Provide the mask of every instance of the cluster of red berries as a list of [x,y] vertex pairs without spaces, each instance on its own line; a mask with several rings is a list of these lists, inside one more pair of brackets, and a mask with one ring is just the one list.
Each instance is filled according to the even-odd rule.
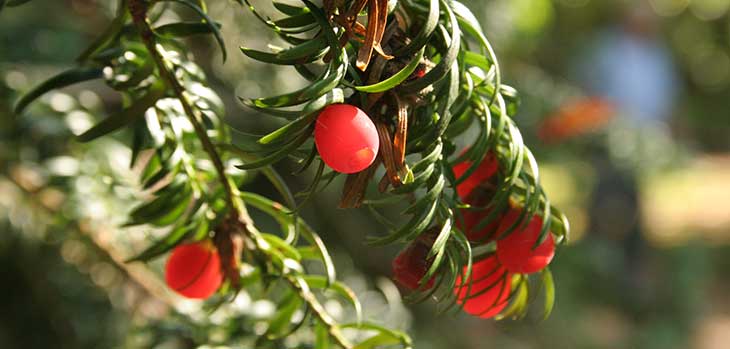
[[[462,215],[465,221],[456,225],[464,231],[469,240],[476,243],[489,243],[514,228],[507,236],[496,241],[496,253],[473,263],[471,276],[465,281],[459,276],[454,287],[454,294],[466,313],[483,318],[490,318],[499,314],[509,302],[513,275],[534,273],[542,270],[551,262],[555,251],[555,243],[551,233],[536,247],[543,224],[542,218],[538,216],[527,217],[519,224],[524,212],[522,208],[510,207],[507,212],[500,215],[497,220],[483,228],[478,227],[480,221],[490,213],[490,209],[463,210]],[[420,282],[425,276],[431,264],[431,260],[427,258],[431,246],[422,239],[418,239],[401,252],[393,262],[393,272],[395,280],[404,287],[412,290],[421,289],[430,289],[433,285],[433,278],[424,286]],[[473,206],[487,205],[489,198],[483,187],[498,173],[498,161],[494,154],[489,152],[474,173],[457,185],[456,191],[461,200]],[[471,164],[466,161],[454,166],[453,170],[457,179],[462,177]],[[463,273],[467,271],[465,266]]]
[[[458,301],[467,313],[485,318],[493,317],[503,310],[510,299],[512,274],[520,273],[534,273],[546,267],[553,258],[555,247],[552,234],[548,234],[542,243],[533,248],[539,237],[543,222],[539,216],[533,216],[507,236],[496,241],[496,253],[474,263],[470,277],[465,282],[458,277],[454,290]],[[314,133],[316,146],[323,161],[334,170],[343,173],[356,173],[369,167],[376,158],[379,147],[379,140],[376,128],[370,118],[361,110],[351,105],[336,104],[326,107],[318,116]],[[215,246],[209,240],[181,245],[174,249],[166,264],[165,279],[169,287],[185,297],[199,299],[207,298],[216,292],[223,280],[220,257]],[[434,285],[434,277],[422,284],[423,279],[431,265],[431,260],[428,255],[433,244],[432,236],[425,234],[400,253],[393,262],[394,279],[407,289],[431,289]],[[513,228],[523,214],[520,208],[511,208],[492,223],[479,228],[481,220],[491,212],[489,208],[462,210],[463,221],[458,222],[457,226],[464,231],[469,240],[475,243],[488,243]],[[487,205],[491,195],[489,185],[496,176],[499,166],[496,156],[489,152],[477,169],[456,187],[456,192],[462,201],[476,207]],[[471,163],[463,162],[454,166],[453,170],[457,179],[464,176]]]

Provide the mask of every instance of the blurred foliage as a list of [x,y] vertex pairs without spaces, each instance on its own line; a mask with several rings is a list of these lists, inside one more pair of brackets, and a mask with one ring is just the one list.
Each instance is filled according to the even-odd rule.
[[[569,98],[581,94],[581,85],[574,77],[576,60],[595,44],[597,35],[609,29],[621,26],[631,14],[647,17],[645,24],[658,31],[658,40],[669,49],[680,76],[678,89],[682,92],[673,110],[671,122],[677,139],[701,151],[720,152],[730,149],[730,125],[727,121],[723,96],[730,94],[730,14],[728,2],[709,0],[676,1],[672,0],[622,1],[568,0],[495,0],[485,2],[481,17],[499,52],[504,58],[506,74],[516,79],[516,87],[525,93],[526,98],[539,98],[534,102],[527,101],[519,116],[527,121],[519,126],[526,126],[542,117]],[[474,1],[466,3],[477,5]]]

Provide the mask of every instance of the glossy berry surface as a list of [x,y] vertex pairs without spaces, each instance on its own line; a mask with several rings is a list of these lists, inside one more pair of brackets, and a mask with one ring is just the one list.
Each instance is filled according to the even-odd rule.
[[172,252],[165,266],[165,280],[169,288],[188,298],[199,299],[207,298],[214,294],[219,287],[223,278],[221,270],[220,258],[218,253],[214,246],[208,241],[204,241],[179,245]]
[[[529,223],[525,226],[521,225],[506,237],[497,241],[497,256],[501,264],[511,272],[516,273],[532,273],[537,272],[543,269],[550,263],[554,256],[555,250],[555,245],[553,236],[550,232],[541,244],[533,249],[533,247],[538,239],[543,225],[543,221],[538,215],[531,217]],[[519,218],[521,214],[521,210],[515,209],[511,209],[503,218],[498,229],[498,235],[501,235],[509,229]]]
[[[496,316],[505,308],[508,303],[511,290],[511,274],[500,264],[495,256],[490,257],[474,263],[472,267],[472,273],[466,283],[461,283],[461,277],[457,277],[454,292],[457,296],[457,301],[463,308],[466,313],[483,318],[490,318]],[[467,287],[471,284],[471,288]]]
[[[498,162],[493,152],[489,151],[485,157],[479,165],[476,170],[471,173],[469,177],[458,184],[456,190],[459,197],[465,202],[470,203],[470,194],[481,184],[489,179],[497,173],[498,167]],[[457,180],[461,178],[471,166],[473,162],[467,161],[463,161],[453,166],[453,171]]]
[[[423,242],[417,240],[412,243],[405,249],[393,260],[392,267],[394,280],[402,286],[411,290],[419,289],[420,285],[420,281],[426,274],[431,264],[427,257],[430,250],[430,246]],[[425,286],[424,289],[430,289],[434,285],[434,280],[432,277]]]
[[379,148],[379,140],[377,131],[375,126],[367,114],[355,106],[344,104],[333,104],[325,108],[317,118],[314,133],[315,143],[320,156],[325,163],[335,171],[348,174],[359,172],[369,167],[376,158]]

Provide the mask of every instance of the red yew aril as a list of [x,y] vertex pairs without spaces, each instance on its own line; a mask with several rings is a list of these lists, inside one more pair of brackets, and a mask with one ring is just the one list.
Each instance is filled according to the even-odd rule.
[[347,174],[359,172],[369,167],[377,156],[379,148],[379,139],[375,125],[365,112],[354,106],[346,104],[334,104],[326,107],[317,117],[314,133],[315,143],[320,156],[325,163],[335,171]]
[[[554,256],[555,250],[555,245],[552,233],[549,232],[544,241],[534,249],[533,248],[538,239],[543,225],[543,221],[539,216],[535,216],[526,218],[530,222],[525,226],[521,225],[507,236],[497,241],[497,245],[496,254],[501,264],[511,272],[516,273],[534,273],[543,269],[550,263]],[[512,208],[507,213],[502,220],[496,234],[500,236],[510,228],[519,218],[522,213],[521,210]]]
[[223,277],[221,269],[220,258],[217,250],[210,241],[198,242],[183,244],[176,247],[172,252],[165,266],[165,280],[169,288],[175,291],[184,297],[196,299],[204,299],[209,297],[214,294],[221,284]]
[[[426,274],[431,265],[431,261],[427,257],[431,247],[422,241],[416,240],[403,250],[392,262],[393,277],[396,282],[402,286],[411,290],[415,290],[420,288],[420,281]],[[432,288],[434,284],[434,278],[431,278],[423,288],[428,289]]]
[[[456,191],[461,200],[474,206],[480,206],[487,205],[491,199],[493,193],[485,187],[485,183],[489,181],[497,172],[498,168],[498,162],[493,152],[489,151],[475,171],[470,174],[466,179],[457,185]],[[457,227],[464,231],[468,239],[475,242],[483,242],[487,237],[495,235],[494,232],[498,225],[499,218],[478,230],[476,228],[491,211],[487,209],[463,209],[461,212],[463,220],[457,220]],[[469,160],[454,165],[453,170],[456,178],[459,179],[463,176],[472,164]]]
[[[493,194],[487,187],[489,180],[498,172],[498,162],[493,152],[489,151],[478,167],[467,178],[457,185],[456,190],[458,195],[463,202],[476,206],[482,206],[488,204]],[[457,227],[464,231],[468,239],[475,242],[483,242],[488,237],[493,235],[498,223],[498,219],[478,230],[476,228],[490,212],[488,209],[463,209],[461,212],[463,220],[457,220]],[[469,161],[465,161],[454,165],[453,170],[456,178],[460,179],[473,164]]]
[[[467,282],[462,284],[461,277],[457,277],[454,292],[457,296],[457,301],[463,308],[466,313],[483,318],[490,318],[499,314],[506,306],[509,302],[509,298],[511,290],[511,274],[500,264],[495,256],[491,256],[475,263],[472,266],[472,273]],[[466,272],[466,266],[463,271]]]
[[[468,200],[473,191],[481,184],[489,179],[497,173],[498,167],[498,162],[496,157],[493,152],[489,151],[484,158],[475,171],[470,174],[470,176],[457,185],[456,191],[458,195],[464,202],[471,203]],[[463,161],[453,166],[453,171],[457,180],[461,178],[472,165],[472,162],[468,161]]]
[[468,239],[473,242],[486,242],[490,241],[497,236],[496,229],[499,224],[499,218],[495,219],[480,229],[477,228],[483,220],[489,215],[490,209],[484,209],[474,210],[470,209],[462,209],[461,211],[463,222],[457,219],[457,227],[464,231]]

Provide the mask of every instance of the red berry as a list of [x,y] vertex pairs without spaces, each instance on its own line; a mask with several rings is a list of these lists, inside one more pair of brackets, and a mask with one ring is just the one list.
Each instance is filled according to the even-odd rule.
[[223,278],[221,270],[220,257],[215,247],[208,241],[204,241],[179,245],[172,252],[167,262],[165,269],[165,279],[168,287],[180,294],[188,298],[201,299],[207,298],[214,294],[219,287]]
[[426,75],[426,70],[425,65],[424,67],[420,67],[417,69],[416,70],[413,75],[417,78],[421,78]]
[[[498,169],[498,162],[493,152],[489,151],[475,171],[466,179],[457,185],[456,191],[459,197],[464,201],[470,203],[469,200],[470,194],[483,182],[495,175]],[[453,166],[453,171],[457,180],[461,178],[467,170],[471,167],[472,163],[469,161],[463,161]],[[467,151],[465,150],[462,154]]]
[[[550,232],[545,239],[540,245],[533,249],[533,247],[538,239],[543,225],[543,221],[539,216],[534,215],[526,226],[520,226],[506,237],[497,241],[497,256],[499,260],[510,272],[517,273],[532,273],[540,271],[548,265],[554,257],[555,247],[553,236]],[[497,232],[498,236],[502,235],[509,228],[516,222],[522,213],[522,211],[517,209],[510,209],[501,222]]]
[[[488,204],[492,195],[489,191],[484,189],[483,183],[493,177],[496,173],[498,169],[498,162],[493,152],[489,151],[475,171],[465,180],[456,186],[457,193],[461,200],[474,206],[482,206]],[[477,242],[485,242],[490,240],[482,241],[489,236],[495,236],[494,232],[498,225],[499,219],[497,219],[477,231],[475,227],[490,213],[489,209],[465,209],[461,210],[463,221],[457,221],[457,227],[464,231],[469,240]],[[453,169],[456,178],[459,180],[473,163],[466,161],[456,164]],[[464,150],[462,154],[468,150]]]
[[498,235],[495,231],[499,224],[499,218],[495,219],[482,228],[477,231],[477,226],[484,220],[489,213],[491,209],[470,210],[472,209],[462,209],[461,211],[463,222],[461,220],[457,220],[457,227],[462,230],[470,241],[475,242],[488,242]]
[[[431,247],[422,241],[418,240],[412,243],[397,256],[392,262],[393,278],[401,285],[411,290],[419,289],[421,280],[426,274],[431,265],[431,261],[427,257]],[[431,278],[423,289],[429,289],[433,287],[435,278]]]
[[[495,256],[491,256],[475,263],[472,266],[472,273],[468,281],[462,285],[461,276],[457,277],[454,292],[457,296],[457,302],[463,306],[464,311],[469,314],[483,318],[490,318],[495,316],[501,312],[507,305],[511,290],[511,274],[502,266],[498,262]],[[466,272],[466,266],[463,271]]]
[[317,118],[314,134],[316,147],[323,161],[335,171],[348,174],[359,172],[369,167],[376,158],[379,148],[379,140],[377,131],[375,126],[367,114],[355,106],[344,104],[333,104],[325,108]]

